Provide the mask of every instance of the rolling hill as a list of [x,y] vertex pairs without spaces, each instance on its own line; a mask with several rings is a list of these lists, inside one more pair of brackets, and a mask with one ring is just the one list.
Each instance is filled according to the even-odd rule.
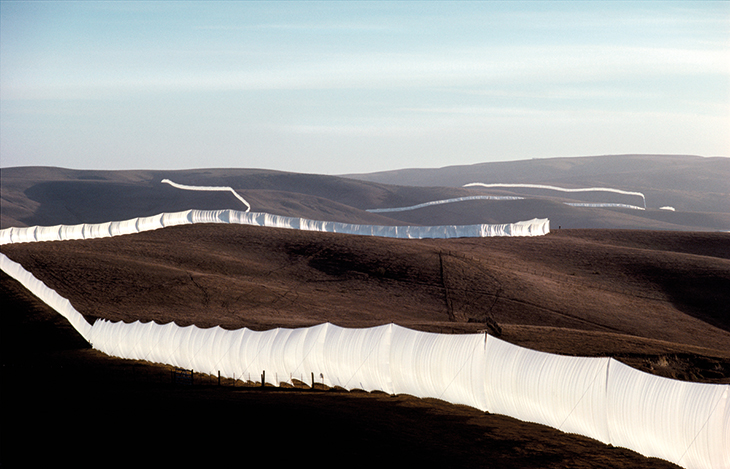
[[644,348],[654,354],[687,353],[730,358],[730,257],[727,235],[720,233],[687,233],[616,230],[559,230],[546,236],[521,238],[471,238],[440,240],[404,240],[248,226],[204,224],[169,228],[127,236],[89,240],[4,245],[1,250],[71,302],[92,321],[99,316],[110,320],[172,322],[187,326],[262,329],[308,326],[328,321],[343,327],[366,327],[393,322],[409,328],[439,332],[473,332],[487,329],[493,320],[501,326],[508,341],[548,352],[587,356],[633,354]]
[[[251,169],[227,169],[108,171],[75,170],[43,167],[3,168],[0,172],[2,184],[2,227],[64,224],[95,223],[190,209],[245,209],[239,201],[227,193],[183,191],[160,182],[166,178],[185,185],[232,187],[250,203],[253,211],[322,220],[381,225],[507,223],[535,218],[550,218],[553,228],[610,228],[697,231],[730,231],[730,159],[683,156],[607,156],[603,157],[565,158],[482,164],[431,169],[413,169],[363,175],[332,176]],[[470,182],[547,184],[566,188],[609,187],[646,194],[647,210],[612,207],[579,207],[565,204],[578,202],[641,205],[638,197],[605,192],[569,193],[533,189],[460,187]],[[475,195],[518,196],[523,200],[477,200],[437,205],[401,212],[371,213],[368,209],[407,207],[427,202]],[[670,205],[675,211],[660,210]]]
[[[88,319],[137,320],[256,329],[305,326],[325,321],[353,328],[392,322],[416,329],[446,333],[479,332],[497,323],[503,340],[545,352],[586,356],[610,356],[647,372],[677,379],[713,383],[730,383],[730,313],[730,258],[726,233],[619,230],[559,230],[543,237],[434,240],[401,240],[234,225],[184,225],[138,234],[103,239],[4,245],[0,250],[71,301]],[[57,461],[79,438],[85,442],[85,454],[101,457],[112,442],[127,439],[128,428],[144,423],[135,435],[155,444],[142,463],[206,461],[204,455],[175,451],[181,440],[204,446],[232,445],[244,438],[260,451],[275,453],[283,445],[305,453],[324,443],[337,458],[357,456],[360,462],[374,464],[396,451],[393,463],[449,464],[453,467],[478,467],[491,460],[506,468],[551,467],[579,464],[585,467],[661,468],[677,466],[580,437],[439,401],[367,393],[257,392],[250,387],[216,386],[210,378],[189,389],[169,384],[170,368],[143,362],[111,359],[88,347],[67,324],[3,274],[0,278],[4,308],[2,318],[4,462]],[[90,407],[104,415],[104,431],[96,431],[77,415]],[[15,409],[18,405],[49,418],[40,430]],[[118,461],[137,461],[142,455],[131,448]],[[29,457],[35,444],[42,444],[51,451]],[[224,453],[217,460],[235,462],[240,456]],[[291,453],[282,460],[296,460]]]
[[[676,379],[730,384],[730,239],[724,231],[730,229],[726,159],[630,156],[503,163],[343,177],[241,169],[206,169],[179,171],[81,171],[58,168],[2,168],[2,227],[106,222],[187,209],[245,209],[230,193],[184,191],[159,182],[165,178],[187,185],[231,186],[259,212],[374,225],[502,223],[538,217],[550,217],[553,232],[543,237],[430,240],[402,240],[235,225],[189,225],[112,238],[42,243],[3,245],[0,250],[69,300],[87,319],[136,320],[255,329],[308,326],[326,321],[345,327],[363,327],[392,322],[414,329],[447,333],[489,331],[512,343],[547,352],[583,356],[610,356],[647,372]],[[70,461],[59,455],[79,441],[96,457],[130,436],[125,428],[144,422],[137,435],[154,443],[149,463],[205,461],[211,456],[178,452],[181,445],[239,445],[243,433],[255,449],[273,455],[284,446],[300,455],[326,444],[337,458],[354,457],[371,465],[396,451],[394,462],[476,467],[489,460],[503,467],[677,467],[672,464],[549,429],[438,402],[399,396],[283,392],[278,395],[209,386],[182,390],[168,386],[169,368],[144,363],[114,360],[88,348],[64,321],[3,273],[0,277],[2,297],[3,463]],[[486,194],[484,190],[459,186],[475,181],[524,182],[578,187],[607,186],[646,193],[648,210],[568,206],[569,196],[499,188],[488,194],[525,197],[519,200],[471,200],[397,212],[373,213],[366,209],[406,207],[430,201]],[[116,423],[102,432],[77,414],[89,405]],[[41,428],[15,411],[18,406],[43,413],[48,421]],[[140,454],[133,450],[119,461],[138,461]],[[621,168],[637,177],[621,184]],[[227,463],[241,460],[239,454],[221,457]],[[34,455],[37,443],[52,451]],[[672,204],[677,211],[658,210],[659,205]],[[210,423],[211,413],[227,419]],[[609,202],[631,203],[619,197]]]

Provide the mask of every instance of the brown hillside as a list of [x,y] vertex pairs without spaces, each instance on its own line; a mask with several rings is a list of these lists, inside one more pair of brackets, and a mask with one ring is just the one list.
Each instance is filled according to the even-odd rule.
[[224,381],[220,387],[214,378],[196,376],[195,385],[172,385],[170,368],[137,361],[113,359],[91,349],[64,320],[0,271],[0,295],[4,307],[0,313],[2,398],[0,402],[1,462],[6,467],[50,467],[65,463],[78,467],[126,467],[196,467],[210,464],[239,465],[243,459],[264,456],[281,464],[301,464],[301,460],[354,460],[358,466],[392,465],[405,467],[411,465],[475,468],[493,464],[508,469],[581,467],[631,469],[677,469],[673,464],[556,430],[431,399],[418,399],[405,395],[393,396],[375,393],[263,388]]
[[[0,227],[90,223],[99,223],[191,209],[246,209],[232,194],[181,190],[160,182],[166,178],[185,185],[231,187],[249,201],[253,211],[322,220],[381,225],[507,223],[535,218],[549,218],[555,227],[706,231],[730,231],[730,159],[681,156],[624,155],[586,158],[564,158],[483,164],[435,169],[411,170],[344,177],[253,169],[225,169],[97,171],[39,167],[0,168]],[[643,202],[638,196],[601,192],[567,193],[535,189],[465,188],[459,186],[471,182],[519,182],[556,185],[562,187],[609,187],[646,193],[648,210],[567,206],[564,202],[622,203],[641,206]],[[526,197],[518,201],[477,201],[443,204],[406,212],[370,213],[368,209],[406,207],[433,201],[473,195],[505,195]],[[677,211],[659,210],[666,205],[673,206]]]
[[[615,228],[637,230],[664,230],[681,231],[693,226],[695,230],[706,230],[713,231],[720,227],[730,227],[730,213],[716,213],[682,212],[651,209],[643,211],[627,208],[574,207],[566,205],[563,200],[542,198],[526,198],[522,200],[473,200],[428,206],[412,210],[382,213],[382,215],[398,220],[399,224],[434,225],[491,223],[496,224],[528,220],[535,218],[549,218],[552,228],[583,228],[598,229]],[[487,195],[485,194],[473,193],[469,195]],[[495,191],[488,194],[495,195]]]
[[[730,212],[730,157],[705,157],[686,155],[628,155],[552,158],[483,163],[430,169],[406,169],[348,176],[360,180],[387,184],[458,187],[472,182],[495,183],[525,183],[554,185],[565,188],[578,187],[608,187],[645,193],[648,209],[669,205],[683,212]],[[605,193],[585,193],[573,194],[559,193],[562,197],[577,198],[584,201],[603,201],[639,205],[640,199],[634,196]],[[538,194],[554,196],[555,192],[536,189],[515,189],[509,191],[534,195]]]
[[364,211],[371,207],[412,205],[420,202],[469,194],[469,190],[454,188],[415,188],[392,186],[329,176],[251,169],[214,169],[163,171],[159,170],[113,171],[72,170],[61,168],[21,167],[0,169],[2,184],[2,227],[64,224],[99,223],[191,209],[227,209],[246,210],[245,206],[229,192],[207,192],[183,190],[161,183],[161,179],[170,179],[177,183],[194,186],[232,187],[251,203],[253,211],[321,220],[384,225],[398,224],[398,220]]
[[[190,225],[109,239],[6,245],[1,250],[67,298],[90,319],[174,321],[186,325],[263,328],[304,326],[325,321],[354,328],[392,322],[416,329],[453,333],[482,331],[487,317],[497,321],[507,341],[549,352],[589,356],[610,355],[646,371],[674,378],[730,384],[729,240],[726,234],[607,230],[561,230],[544,237],[437,240],[398,240],[229,225]],[[277,463],[296,462],[307,456],[355,459],[364,464],[420,464],[478,468],[490,463],[506,468],[668,468],[674,465],[553,429],[434,400],[372,393],[242,387],[204,377],[192,388],[170,385],[170,368],[140,362],[112,359],[90,349],[61,318],[2,273],[0,291],[2,298],[3,465],[52,465],[62,460],[90,466],[114,452],[118,465],[200,464],[241,462],[240,452],[226,450],[244,445],[256,454],[278,454]],[[83,457],[68,452],[82,441]],[[136,443],[127,444],[132,430]],[[136,449],[144,441],[144,454]]]
[[[730,264],[727,234],[693,233],[561,230],[544,237],[435,240],[400,240],[231,225],[193,225],[108,239],[9,245],[1,250],[73,303],[86,316],[128,321],[139,320],[231,328],[297,327],[329,322],[346,327],[365,327],[392,322],[415,329],[446,332],[472,332],[485,329],[487,321],[494,320],[503,327],[505,339],[545,351],[575,355],[604,355],[688,353],[717,357],[730,357]],[[668,375],[693,379],[688,373],[668,371]],[[705,377],[725,379],[723,372]]]

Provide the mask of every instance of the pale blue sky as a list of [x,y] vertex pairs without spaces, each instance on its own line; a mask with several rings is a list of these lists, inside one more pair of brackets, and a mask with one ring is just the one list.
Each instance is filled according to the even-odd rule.
[[730,156],[730,2],[607,2],[585,1],[555,2],[139,2],[0,2],[0,166],[50,165],[82,169],[249,167],[331,174],[535,158],[632,153],[660,153]]

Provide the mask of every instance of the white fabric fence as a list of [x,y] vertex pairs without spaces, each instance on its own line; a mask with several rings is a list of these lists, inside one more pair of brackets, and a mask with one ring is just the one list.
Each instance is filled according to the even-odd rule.
[[249,203],[235,191],[232,187],[224,186],[196,186],[179,184],[172,181],[168,179],[164,179],[160,182],[166,183],[176,188],[185,190],[200,191],[219,191],[230,192],[240,201],[247,207],[246,212],[250,211],[251,207]]
[[567,203],[566,201],[565,205],[577,207],[586,207],[593,208],[591,207],[602,208],[624,208],[638,210],[645,210],[644,208],[633,205],[628,204],[612,203]]
[[435,200],[410,206],[389,208],[369,209],[365,210],[371,213],[381,213],[396,212],[416,210],[422,208],[438,205],[454,203],[477,200],[523,200],[523,197],[511,196],[486,196],[481,195],[477,196],[467,196],[455,198]]
[[[366,329],[348,329],[329,324],[297,329],[279,328],[262,332],[245,329],[233,330],[136,322],[130,324],[98,319],[92,327],[71,304],[16,263],[0,253],[0,268],[65,317],[94,348],[113,356],[165,364],[236,379],[259,381],[264,373],[267,384],[291,383],[294,379],[310,384],[311,377],[328,386],[434,398],[549,426],[670,461],[687,468],[730,468],[730,386],[682,382],[642,373],[610,358],[566,357],[525,349],[484,334],[446,335],[414,331],[392,324]],[[112,236],[189,223],[242,223],[286,228],[400,237],[440,237],[474,235],[538,235],[548,231],[547,219],[506,225],[473,225],[469,227],[378,227],[315,221],[250,212],[193,210],[117,222],[88,225],[2,229],[1,244]]]
[[522,348],[484,334],[447,335],[415,331],[392,324],[364,329],[350,329],[328,324],[296,329],[279,328],[262,332],[243,329],[230,331],[219,327],[203,329],[193,325],[182,327],[173,324],[111,322],[100,318],[92,326],[64,299],[44,285],[19,265],[0,253],[0,267],[64,316],[93,347],[109,355],[164,364],[232,378],[260,382],[262,373],[268,384],[292,383],[294,379],[311,384],[311,376],[325,385],[434,398],[553,427],[566,432],[584,435],[605,443],[628,448],[645,455],[665,459],[687,468],[729,468],[730,461],[730,386],[683,382],[654,376],[638,371],[609,358],[566,357]]
[[263,373],[268,384],[292,383],[293,378],[311,385],[311,373],[319,383],[348,389],[378,390],[393,394],[408,394],[423,398],[436,398],[590,437],[602,442],[631,449],[647,456],[662,458],[688,468],[730,468],[730,386],[683,382],[642,373],[610,358],[567,357],[525,349],[484,334],[448,335],[414,331],[392,324],[365,329],[349,329],[327,324],[298,329],[276,329],[260,332],[244,329],[229,332],[218,327],[207,329],[137,322],[130,324],[97,320],[92,329],[91,344],[109,355],[163,363],[210,374],[259,382]]
[[[503,196],[467,196],[465,197],[437,200],[411,206],[390,208],[372,209],[365,210],[372,213],[383,213],[409,211],[437,205],[476,200],[523,200],[525,197]],[[634,205],[618,203],[572,203],[564,202],[565,205],[580,207],[613,208],[623,208],[641,210],[645,210],[645,208],[639,207]]]
[[632,449],[645,455],[666,459],[686,468],[730,468],[730,385],[717,385],[685,382],[662,378],[635,370],[615,360],[610,361],[607,383],[607,419],[611,444]]
[[606,422],[606,383],[609,358],[591,358],[559,356],[518,347],[490,336],[488,342],[486,374],[489,378],[486,384],[487,406],[491,412],[512,416],[524,421],[539,423],[571,433],[582,434],[606,443],[611,443]]
[[514,223],[502,224],[451,225],[435,226],[388,226],[352,224],[279,216],[265,213],[247,212],[232,210],[188,210],[183,212],[165,213],[152,216],[98,224],[60,225],[48,227],[14,227],[0,230],[0,245],[23,242],[53,241],[98,238],[143,232],[171,226],[199,223],[226,223],[349,234],[409,239],[502,236],[539,236],[549,233],[549,219],[536,219]]
[[19,264],[11,260],[0,252],[0,269],[23,285],[28,290],[45,303],[69,321],[74,328],[78,331],[85,340],[91,342],[91,335],[92,327],[81,314],[71,305],[70,301],[61,296],[38,279],[25,269]]
[[567,192],[611,192],[621,194],[641,197],[643,202],[643,209],[646,209],[646,199],[643,193],[635,191],[628,191],[612,188],[600,187],[578,188],[566,188],[549,185],[537,184],[511,183],[487,183],[475,182],[466,184],[462,187],[476,187],[476,186],[488,188],[502,187],[509,188],[533,188]]

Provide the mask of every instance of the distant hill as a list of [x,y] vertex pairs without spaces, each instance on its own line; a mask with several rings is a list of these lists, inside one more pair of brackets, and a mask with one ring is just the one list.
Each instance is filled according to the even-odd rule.
[[[552,228],[613,228],[667,230],[730,231],[730,158],[706,158],[691,156],[664,156],[625,155],[576,158],[560,158],[491,163],[430,169],[415,169],[340,176],[295,173],[256,169],[134,170],[116,171],[77,170],[49,167],[17,167],[0,169],[2,205],[0,227],[66,224],[95,223],[190,209],[246,209],[231,193],[178,190],[160,181],[166,178],[185,185],[232,187],[251,204],[253,211],[341,222],[389,225],[414,224],[427,225],[489,223],[507,223],[534,218],[550,218]],[[604,187],[644,193],[648,210],[569,206],[566,202],[606,203],[644,205],[640,197],[606,192],[571,193],[521,188],[463,188],[469,182],[545,184],[566,188]],[[400,212],[370,213],[368,209],[407,207],[427,202],[475,195],[520,196],[524,200],[476,200],[436,205]],[[670,205],[675,211],[659,210]]]
[[[563,204],[533,205],[526,212],[521,204],[511,203],[519,212],[531,214],[541,209],[556,227],[558,223],[565,227],[584,228],[612,227],[658,229],[679,229],[730,230],[730,158],[671,155],[615,155],[606,156],[539,159],[445,167],[436,169],[409,169],[363,174],[352,174],[347,176],[359,180],[390,184],[422,186],[460,187],[472,182],[538,184],[569,188],[605,187],[644,193],[646,200],[647,211],[611,208],[567,207]],[[481,194],[522,196],[543,201],[596,203],[601,202],[636,205],[641,206],[641,198],[607,192],[572,193],[520,188],[474,189]],[[673,207],[676,211],[658,210],[665,206]],[[465,210],[451,208],[463,214]]]
[[[436,169],[408,169],[347,176],[357,179],[381,183],[417,186],[433,186],[460,187],[471,182],[549,184],[567,188],[582,187],[609,187],[645,193],[648,208],[658,209],[662,206],[672,206],[680,211],[719,212],[730,213],[730,158],[668,155],[614,155],[605,156],[538,159],[445,167]],[[614,194],[603,194],[599,197],[605,201],[608,197],[620,202],[635,203],[638,199],[630,197],[618,199]],[[575,195],[585,201],[586,193]],[[569,197],[564,192],[560,196]]]
[[[175,171],[98,171],[40,167],[2,168],[2,227],[63,224],[96,223],[191,209],[229,209],[246,210],[245,206],[228,192],[205,192],[181,190],[160,182],[166,178],[180,184],[202,186],[231,186],[252,204],[252,211],[354,223],[393,224],[395,220],[366,212],[363,208],[380,199],[389,200],[392,196],[384,185],[335,177],[243,169],[210,169]],[[394,203],[409,203],[409,199],[394,197]]]

